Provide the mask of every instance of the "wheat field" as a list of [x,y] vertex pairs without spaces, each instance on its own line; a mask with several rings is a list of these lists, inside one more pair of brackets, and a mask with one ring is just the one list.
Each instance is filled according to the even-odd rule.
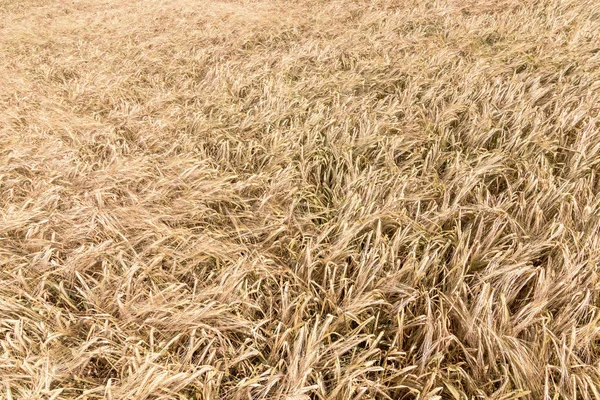
[[600,0],[297,0],[220,1],[210,0],[0,0],[0,399],[281,399],[285,400],[382,399],[458,400],[473,399],[600,399]]

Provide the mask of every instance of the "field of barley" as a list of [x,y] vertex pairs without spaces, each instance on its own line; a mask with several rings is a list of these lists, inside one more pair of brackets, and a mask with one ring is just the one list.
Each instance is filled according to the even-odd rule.
[[0,0],[0,399],[72,399],[339,400],[600,399],[600,0],[128,0]]

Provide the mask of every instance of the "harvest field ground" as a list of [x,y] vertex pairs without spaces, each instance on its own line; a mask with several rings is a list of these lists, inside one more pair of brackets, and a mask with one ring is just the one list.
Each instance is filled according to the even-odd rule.
[[297,0],[220,1],[206,0],[0,0],[0,399],[214,399],[233,400],[418,399],[423,400],[600,399],[600,1],[580,0]]

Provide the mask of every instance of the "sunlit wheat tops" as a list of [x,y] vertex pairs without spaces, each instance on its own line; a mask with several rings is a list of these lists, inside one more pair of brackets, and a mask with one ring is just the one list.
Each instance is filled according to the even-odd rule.
[[0,399],[94,399],[335,400],[600,399],[600,0],[424,0],[242,1],[184,0],[0,0]]

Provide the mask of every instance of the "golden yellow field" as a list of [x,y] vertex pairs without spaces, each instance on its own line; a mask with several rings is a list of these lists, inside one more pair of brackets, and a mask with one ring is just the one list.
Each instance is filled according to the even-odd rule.
[[600,399],[600,0],[239,0],[0,0],[0,399],[200,399],[231,400],[418,399],[423,400],[512,399]]

